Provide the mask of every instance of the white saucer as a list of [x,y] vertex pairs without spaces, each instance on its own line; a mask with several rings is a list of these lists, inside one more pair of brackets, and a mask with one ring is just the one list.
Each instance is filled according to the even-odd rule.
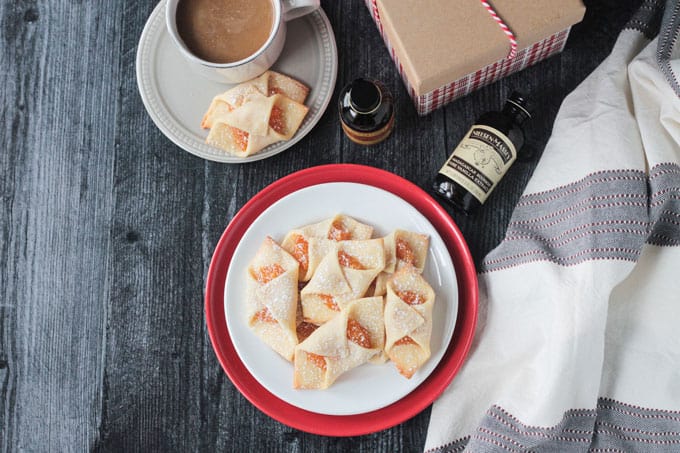
[[322,9],[288,23],[286,43],[279,59],[272,69],[298,79],[311,88],[306,104],[310,109],[300,128],[291,140],[273,144],[254,155],[244,158],[229,155],[218,149],[206,144],[207,131],[200,127],[201,119],[214,96],[229,89],[233,85],[217,83],[206,79],[193,72],[175,46],[168,33],[165,24],[165,1],[161,1],[151,14],[140,37],[136,61],[137,82],[142,100],[149,115],[159,129],[173,142],[188,152],[208,160],[229,163],[241,163],[263,159],[284,151],[304,137],[316,124],[323,114],[332,96],[336,80],[338,63],[335,39],[328,19]]

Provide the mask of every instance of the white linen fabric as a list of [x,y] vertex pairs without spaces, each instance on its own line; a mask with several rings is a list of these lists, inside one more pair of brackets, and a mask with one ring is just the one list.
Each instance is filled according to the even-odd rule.
[[[680,451],[680,85],[676,76],[680,71],[680,2],[648,1],[619,37],[610,56],[562,103],[551,137],[530,182],[515,209],[503,242],[485,258],[479,275],[480,309],[474,344],[464,366],[444,394],[433,405],[425,449],[429,452],[473,451]],[[647,35],[657,32],[659,36],[651,42]]]

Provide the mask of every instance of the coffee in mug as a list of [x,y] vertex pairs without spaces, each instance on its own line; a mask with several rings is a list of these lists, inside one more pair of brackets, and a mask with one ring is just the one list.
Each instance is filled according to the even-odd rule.
[[200,75],[214,81],[228,83],[239,83],[257,77],[272,66],[283,50],[286,34],[286,22],[310,13],[319,8],[320,0],[166,0],[166,23],[169,34],[176,47],[191,67]]
[[273,0],[180,0],[177,6],[176,19],[178,32],[188,49],[199,58],[214,63],[232,63],[245,59],[254,54],[266,43],[273,30],[274,18],[274,9]]

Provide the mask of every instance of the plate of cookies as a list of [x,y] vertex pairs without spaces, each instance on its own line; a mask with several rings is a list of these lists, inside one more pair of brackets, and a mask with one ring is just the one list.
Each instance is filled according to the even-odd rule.
[[260,409],[280,421],[305,431],[329,435],[356,435],[387,428],[420,412],[440,394],[456,373],[469,349],[476,319],[477,299],[476,276],[469,252],[457,228],[446,212],[421,189],[389,172],[357,165],[341,164],[310,168],[287,176],[261,191],[239,211],[227,228],[214,253],[206,288],[206,316],[212,342],[221,364],[238,389]]
[[148,114],[164,135],[187,152],[208,160],[226,163],[241,163],[254,161],[270,157],[288,149],[308,134],[321,118],[331,99],[337,76],[337,50],[333,32],[327,17],[321,8],[307,15],[288,22],[286,41],[282,53],[271,70],[251,80],[238,84],[219,83],[208,79],[193,71],[172,41],[165,24],[165,2],[161,1],[152,12],[140,37],[136,60],[136,73],[139,92]]
[[456,321],[458,298],[455,270],[442,239],[426,218],[398,196],[369,185],[347,182],[334,182],[311,186],[291,193],[265,210],[246,231],[234,253],[227,275],[224,300],[227,325],[239,357],[254,377],[274,395],[302,409],[332,415],[352,415],[382,408],[403,397],[423,382],[439,362],[451,338]]

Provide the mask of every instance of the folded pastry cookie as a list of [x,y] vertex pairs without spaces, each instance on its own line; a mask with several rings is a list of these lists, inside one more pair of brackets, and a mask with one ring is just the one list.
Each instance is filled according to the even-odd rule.
[[409,378],[430,358],[430,340],[432,328],[432,311],[435,298],[435,294],[432,288],[412,266],[405,266],[393,274],[387,283],[387,293],[385,299],[385,322],[386,336],[385,351],[387,355],[396,365],[398,370],[403,376]]
[[299,274],[299,278],[301,282],[309,281],[316,270],[321,261],[335,246],[333,241],[328,239],[315,237],[307,235],[303,230],[295,229],[288,233],[282,242],[281,246],[293,256],[299,263],[300,267]]
[[249,83],[237,85],[237,86],[229,90],[214,97],[201,122],[201,127],[205,129],[209,129],[213,127],[215,119],[226,113],[230,112],[241,106],[253,95],[265,95],[265,92],[258,88],[256,84]]
[[297,104],[304,104],[310,89],[300,82],[288,76],[272,71],[267,71],[260,76],[247,82],[239,84],[225,92],[214,97],[210,105],[201,122],[201,128],[212,128],[215,117],[221,114],[235,109],[246,103],[249,97],[255,93],[263,95],[267,97],[277,94],[283,95]]
[[322,324],[333,318],[351,300],[363,297],[371,283],[384,267],[384,258],[383,239],[335,242],[332,250],[322,259],[310,281],[302,290],[300,294],[304,320],[317,324]]
[[296,315],[298,304],[298,262],[284,250],[271,238],[267,237],[250,263],[247,270],[246,300],[248,325],[262,340],[287,360],[293,360],[294,349],[298,342],[296,327]]
[[391,273],[406,265],[414,266],[419,272],[422,272],[426,262],[429,243],[429,237],[423,234],[397,229],[384,238],[386,254],[386,266],[385,271]]
[[300,389],[324,389],[333,384],[340,375],[364,363],[381,352],[384,344],[383,299],[379,297],[357,299],[351,302],[333,319],[317,329],[304,341],[295,348],[293,387]]
[[333,247],[333,242],[341,240],[366,240],[370,238],[374,227],[359,222],[348,216],[339,214],[320,222],[292,230],[287,234],[282,243],[282,247],[294,256],[300,262],[300,281],[309,281],[321,261]]
[[371,238],[373,231],[373,227],[369,225],[361,223],[353,218],[342,214],[339,214],[317,223],[304,226],[299,229],[303,234],[309,237],[323,238],[336,241],[349,240],[366,240]]
[[302,104],[299,104],[279,94],[267,97],[258,93],[253,93],[248,96],[246,101],[241,106],[230,111],[223,111],[213,116],[211,129],[205,142],[220,148],[234,155],[244,157],[254,154],[273,143],[284,140],[289,140],[297,130],[306,115],[308,108]]
[[304,103],[310,90],[307,86],[293,78],[277,72],[269,70],[257,78],[262,87],[266,83],[268,95],[281,94],[298,103]]
[[272,143],[290,139],[298,129],[309,109],[303,104],[309,89],[299,82],[287,76],[272,71],[268,71],[258,78],[243,83],[215,97],[202,119],[201,126],[210,129],[206,142],[236,156],[245,157],[256,153]]

